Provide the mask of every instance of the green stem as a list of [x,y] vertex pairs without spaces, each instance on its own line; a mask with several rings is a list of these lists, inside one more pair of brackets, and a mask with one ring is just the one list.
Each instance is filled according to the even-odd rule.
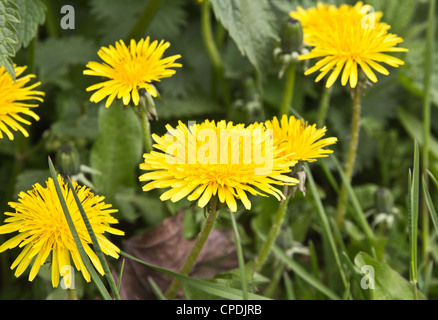
[[235,243],[237,255],[239,266],[241,276],[242,288],[242,296],[243,300],[248,300],[248,290],[246,278],[246,272],[243,254],[242,250],[240,237],[237,226],[236,219],[233,212],[230,211],[230,215],[235,236]]
[[[435,0],[429,0],[429,6],[428,25],[426,39],[425,64],[423,110],[423,129],[424,143],[422,151],[422,169],[425,180],[426,186],[428,186],[428,176],[430,145],[431,123],[431,94],[432,74],[434,58],[434,45],[435,15]],[[422,198],[422,244],[423,242],[422,253],[423,262],[426,264],[428,261],[430,243],[429,238],[429,216],[424,195]]]
[[141,106],[139,109],[139,115],[141,122],[141,126],[144,140],[145,150],[146,153],[150,153],[152,150],[152,140],[150,128],[150,123],[148,117],[146,113]]
[[[218,198],[215,195],[210,201],[210,213],[208,218],[200,232],[197,237],[194,245],[191,251],[187,257],[182,267],[179,272],[180,276],[181,275],[187,276],[191,270],[195,263],[210,233],[213,227],[218,214],[217,205]],[[181,285],[181,281],[177,279],[174,279],[165,294],[166,299],[173,299],[176,295]]]
[[289,116],[290,112],[289,111],[293,98],[294,88],[295,84],[296,72],[295,63],[292,62],[288,67],[287,72],[287,77],[286,82],[282,103],[280,107],[279,116],[285,115]]
[[144,10],[136,23],[130,32],[126,40],[129,41],[132,39],[137,40],[143,37],[144,34],[150,24],[158,11],[163,4],[165,0],[149,0]]
[[329,106],[330,98],[332,90],[332,86],[328,88],[324,86],[318,110],[317,125],[318,127],[322,127],[324,126]]
[[285,186],[285,191],[284,193],[286,197],[280,204],[275,215],[274,221],[270,229],[266,240],[263,244],[255,261],[254,266],[254,272],[260,272],[268,257],[271,251],[273,245],[278,235],[287,211],[287,208],[291,195],[288,195],[288,186]]
[[53,7],[53,0],[43,0],[46,7],[46,21],[45,25],[46,25],[47,32],[50,38],[57,38],[59,35],[59,18],[55,16],[54,10]]
[[[348,182],[351,182],[353,173],[359,139],[360,127],[361,98],[361,87],[359,82],[353,91],[353,106],[351,124],[351,129],[350,140],[347,157],[345,168],[345,174]],[[337,210],[336,221],[340,229],[341,229],[343,223],[346,210],[346,203],[348,196],[348,192],[344,183],[341,188],[340,195],[338,201]]]
[[210,9],[208,0],[204,0],[202,4],[201,11],[201,23],[203,40],[206,47],[207,52],[210,58],[214,68],[215,77],[217,77],[222,86],[224,102],[228,112],[230,104],[230,98],[228,86],[224,74],[224,70],[223,65],[220,54],[215,41],[211,27],[211,20]]
[[78,300],[77,294],[75,289],[67,289],[67,294],[68,300]]

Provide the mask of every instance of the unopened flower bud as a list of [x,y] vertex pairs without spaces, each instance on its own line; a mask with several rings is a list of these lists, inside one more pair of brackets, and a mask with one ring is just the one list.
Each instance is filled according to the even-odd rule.
[[290,18],[282,25],[281,38],[281,48],[283,53],[300,52],[302,48],[303,44],[303,33],[301,25],[299,21],[292,18]]
[[69,144],[63,144],[58,150],[56,157],[56,162],[60,171],[63,176],[70,176],[78,174],[80,169],[80,158],[78,153],[75,147]]

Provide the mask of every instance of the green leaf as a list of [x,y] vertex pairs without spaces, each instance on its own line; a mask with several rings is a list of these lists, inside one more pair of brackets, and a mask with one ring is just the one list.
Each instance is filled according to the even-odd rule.
[[16,25],[17,34],[18,42],[16,46],[16,50],[18,50],[22,47],[27,47],[29,43],[37,34],[38,30],[38,26],[43,24],[45,20],[45,14],[46,8],[41,0],[15,0],[21,18],[21,22]]
[[7,72],[15,79],[15,72],[13,64],[11,57],[15,57],[15,47],[18,43],[17,33],[16,29],[15,24],[20,22],[20,17],[17,5],[13,1],[9,0],[2,0],[0,3],[0,66],[4,66]]
[[[215,281],[199,279],[186,276],[180,274],[164,268],[156,266],[141,260],[121,250],[120,254],[126,257],[158,271],[171,276],[183,282],[183,284],[202,290],[208,294],[221,298],[232,300],[241,300],[242,294],[241,290],[236,289],[225,286],[214,282]],[[269,300],[268,298],[255,294],[249,292],[248,298],[252,300]]]
[[381,20],[382,21],[389,24],[391,27],[391,33],[395,33],[400,35],[407,28],[409,23],[412,19],[418,4],[418,0],[405,0],[401,1],[385,0],[367,0],[366,2],[374,8],[374,12],[381,11],[383,12],[383,16]]
[[99,134],[91,149],[90,159],[91,167],[101,173],[93,175],[93,180],[96,188],[101,193],[112,199],[118,187],[123,186],[134,186],[137,179],[135,173],[142,154],[143,143],[140,123],[138,118],[131,107],[124,108],[119,100],[112,104],[110,108],[106,108],[101,104],[99,112]]
[[96,45],[92,41],[81,36],[72,36],[58,39],[54,38],[49,38],[46,40],[38,43],[38,50],[35,51],[35,64],[39,71],[39,79],[46,84],[50,82],[58,86],[65,88],[69,88],[70,84],[66,79],[66,75],[72,65],[77,64],[84,65],[91,60],[95,60],[98,58],[96,53],[97,51]]
[[99,276],[94,269],[84,248],[78,234],[71,216],[69,212],[67,204],[65,199],[62,193],[61,187],[58,181],[56,171],[50,158],[50,156],[48,160],[49,164],[49,168],[55,187],[57,194],[66,218],[68,225],[81,258],[83,262],[93,281],[105,300],[111,300],[111,296],[106,289]]
[[82,218],[92,241],[93,247],[95,251],[104,270],[105,275],[111,288],[116,300],[120,300],[120,296],[113,277],[109,267],[99,243],[90,223],[86,213],[82,205],[78,195],[76,191],[70,178],[68,178],[68,185],[74,197],[75,201],[77,205]]
[[[400,81],[403,86],[417,96],[424,97],[424,84],[426,47],[424,38],[422,38],[417,40],[417,39],[406,44],[409,51],[406,55],[405,64],[400,70]],[[431,83],[431,102],[438,108],[438,46],[436,46],[434,53],[434,58]]]
[[[374,300],[412,300],[415,298],[413,292],[413,286],[397,272],[390,267],[387,263],[381,262],[375,260],[365,253],[361,252],[355,256],[354,261],[355,264],[360,270],[365,266],[373,267],[368,270],[374,270],[374,289],[369,288],[371,297]],[[418,292],[418,298],[424,300],[425,298],[422,292]],[[372,277],[372,273],[367,273],[368,277]]]
[[275,25],[275,16],[271,9],[268,0],[231,0],[227,1],[217,0],[210,0],[216,17],[229,33],[239,49],[242,55],[247,56],[249,60],[259,73],[263,74],[271,60],[273,50],[278,37]]
[[157,102],[157,112],[159,117],[164,119],[173,118],[180,119],[186,117],[196,116],[203,115],[208,115],[210,116],[215,113],[219,113],[223,112],[223,108],[217,103],[205,96],[200,94],[194,94],[183,99],[173,98],[166,99],[164,102]]
[[[417,140],[420,146],[422,146],[424,142],[423,133],[423,126],[422,121],[415,116],[401,108],[398,108],[397,112],[398,118],[400,122],[404,128],[411,138]],[[430,146],[429,151],[434,157],[438,158],[438,142],[432,135],[430,138]]]
[[[90,3],[92,12],[103,25],[98,31],[102,36],[101,42],[106,46],[126,37],[137,21],[141,13],[145,8],[147,1],[141,0],[112,0],[109,6],[107,0],[92,0]],[[162,40],[160,39],[171,40],[168,38],[177,38],[180,34],[186,22],[186,13],[184,9],[185,2],[182,0],[173,0],[171,1],[165,1],[157,12],[151,23],[148,27],[144,37],[148,35],[154,40]]]

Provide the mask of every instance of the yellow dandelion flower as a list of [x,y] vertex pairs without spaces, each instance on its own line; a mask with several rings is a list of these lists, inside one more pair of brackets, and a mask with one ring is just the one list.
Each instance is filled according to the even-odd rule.
[[[90,282],[90,276],[81,258],[70,230],[58,197],[53,179],[49,178],[45,188],[38,183],[34,185],[32,190],[20,193],[18,202],[10,202],[9,206],[16,212],[6,212],[5,224],[0,227],[0,234],[12,233],[17,231],[20,233],[5,242],[0,246],[0,252],[17,247],[23,249],[11,266],[11,270],[15,268],[15,276],[19,277],[28,267],[35,257],[29,276],[29,282],[34,279],[40,268],[51,253],[51,275],[53,287],[57,287],[60,278],[66,274],[71,263],[70,255],[77,270],[81,271],[86,281]],[[108,255],[118,259],[120,250],[103,235],[106,232],[117,235],[123,235],[123,231],[110,227],[110,225],[119,222],[110,214],[118,211],[102,201],[105,197],[95,196],[88,188],[73,184],[103,252]],[[71,216],[85,250],[93,264],[99,273],[104,274],[103,268],[96,254],[90,247],[91,240],[71,191],[61,177],[57,176]],[[66,283],[66,288],[70,285]]]
[[338,139],[336,137],[332,137],[321,139],[326,134],[326,127],[319,129],[316,128],[316,124],[309,125],[301,119],[298,119],[293,116],[288,117],[284,114],[280,121],[275,117],[271,120],[266,121],[265,124],[266,128],[273,130],[274,144],[275,145],[283,147],[282,155],[289,155],[289,157],[296,161],[316,161],[316,158],[326,157],[334,151],[322,148],[336,143]]
[[163,40],[150,42],[149,36],[145,39],[141,39],[137,44],[135,40],[130,41],[128,48],[123,41],[116,42],[115,46],[103,47],[98,51],[98,55],[105,62],[101,63],[92,61],[85,66],[89,68],[82,72],[86,75],[91,75],[104,77],[111,79],[106,81],[98,83],[87,88],[86,91],[91,91],[98,90],[90,97],[90,101],[97,103],[107,97],[105,106],[109,107],[116,97],[122,100],[125,106],[132,100],[136,106],[139,102],[139,90],[144,89],[154,97],[158,95],[151,83],[155,81],[160,81],[161,78],[171,77],[176,71],[171,68],[182,67],[182,65],[174,61],[182,56],[174,55],[166,58],[162,58],[165,50],[171,45]]
[[390,72],[379,63],[384,63],[395,68],[405,63],[401,60],[384,52],[407,52],[405,48],[395,47],[404,40],[396,35],[388,33],[390,26],[379,21],[382,15],[380,12],[369,14],[361,1],[354,6],[344,4],[337,8],[335,6],[319,4],[317,8],[311,8],[306,11],[300,8],[295,12],[290,12],[290,16],[302,21],[306,42],[312,47],[311,52],[300,56],[300,60],[311,59],[315,58],[320,59],[314,66],[306,71],[305,76],[320,70],[320,73],[315,81],[319,81],[332,70],[325,87],[331,87],[342,71],[341,82],[344,87],[348,81],[352,89],[356,87],[358,80],[358,69],[359,67],[372,82],[377,82],[377,78],[372,69],[387,76]]
[[238,209],[236,199],[239,199],[248,211],[252,205],[246,193],[254,195],[273,195],[279,200],[285,197],[283,193],[274,186],[295,185],[299,181],[287,175],[291,167],[296,163],[279,154],[283,151],[274,146],[272,137],[262,124],[256,124],[246,127],[242,124],[235,125],[231,122],[222,121],[216,122],[208,120],[200,124],[195,124],[187,126],[180,121],[176,129],[167,124],[168,133],[163,136],[152,135],[155,142],[154,147],[159,150],[144,155],[144,162],[139,167],[148,172],[140,176],[139,181],[150,181],[142,187],[145,192],[156,188],[171,188],[160,196],[162,201],[169,200],[175,202],[185,197],[190,201],[198,201],[198,206],[202,208],[207,205],[211,198],[217,195],[220,202],[225,203],[233,213]]
[[42,83],[38,82],[26,87],[29,82],[36,75],[30,74],[20,77],[27,67],[20,67],[14,66],[16,77],[15,82],[2,65],[0,68],[0,139],[3,139],[3,132],[10,140],[14,140],[14,136],[11,130],[16,131],[20,131],[25,137],[29,136],[28,132],[23,128],[22,124],[29,125],[32,123],[28,120],[22,118],[20,114],[29,116],[38,122],[39,116],[29,108],[38,107],[38,104],[31,104],[26,102],[30,100],[35,100],[43,102],[42,96],[44,96],[44,92],[32,90]]

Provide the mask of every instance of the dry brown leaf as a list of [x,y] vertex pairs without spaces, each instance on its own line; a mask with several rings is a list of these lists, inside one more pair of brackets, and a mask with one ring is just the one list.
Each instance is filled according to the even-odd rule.
[[[182,224],[183,212],[179,212],[175,217],[166,218],[161,225],[138,236],[134,236],[123,242],[123,250],[128,253],[148,263],[177,272],[182,266],[193,245],[195,240],[188,240],[184,238]],[[232,230],[219,230],[213,229],[210,234],[189,276],[204,278],[212,278],[217,274],[236,268],[238,265],[235,246],[231,239],[233,235]],[[154,280],[163,292],[168,288],[173,278],[130,259],[126,259],[120,290],[121,299],[156,299],[155,295],[152,290],[149,281],[150,277]]]

